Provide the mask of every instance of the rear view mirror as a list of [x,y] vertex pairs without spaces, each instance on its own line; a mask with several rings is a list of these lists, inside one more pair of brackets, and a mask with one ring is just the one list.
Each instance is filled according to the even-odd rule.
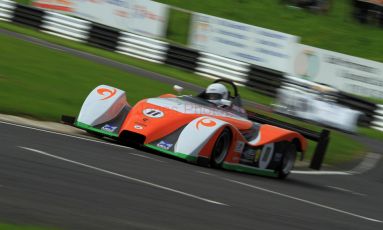
[[174,85],[173,88],[179,95],[184,89],[183,87],[176,85]]

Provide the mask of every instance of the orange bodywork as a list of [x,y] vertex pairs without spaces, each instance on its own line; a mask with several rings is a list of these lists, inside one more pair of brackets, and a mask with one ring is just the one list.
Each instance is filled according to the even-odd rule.
[[[201,114],[187,114],[175,111],[170,108],[161,107],[148,103],[147,104],[147,100],[142,100],[135,105],[126,118],[120,130],[120,133],[125,130],[126,130],[144,135],[146,139],[144,144],[146,144],[161,138],[170,134],[179,128],[189,123],[195,119],[207,115]],[[229,123],[236,127],[237,129],[242,130],[249,129],[252,125],[252,121],[243,120],[239,120],[234,118],[219,116],[215,116],[213,115],[209,117],[213,117]],[[155,118],[146,117],[143,113],[147,109],[160,110],[165,114],[161,117]],[[173,95],[170,94],[162,96],[166,98],[173,97]],[[136,127],[140,127],[139,129]]]
[[[148,144],[160,139],[173,133],[178,129],[187,125],[197,118],[207,116],[222,120],[230,124],[217,130],[214,134],[203,147],[199,153],[199,157],[210,158],[214,145],[219,135],[225,127],[231,128],[232,140],[227,160],[231,162],[236,162],[240,158],[241,152],[236,152],[236,146],[240,143],[250,145],[255,147],[262,146],[269,143],[274,143],[282,141],[287,141],[291,142],[298,139],[300,144],[300,149],[304,152],[307,147],[307,143],[304,137],[298,133],[284,129],[269,125],[261,125],[259,130],[260,138],[257,143],[251,144],[244,138],[240,131],[249,129],[253,126],[253,122],[243,119],[236,119],[235,117],[223,116],[217,116],[206,114],[183,113],[172,109],[148,103],[148,98],[139,102],[134,106],[125,119],[121,127],[119,135],[124,131],[128,131],[140,134],[145,136],[144,144]],[[202,119],[196,123],[197,130],[199,125],[202,125],[207,127],[216,125],[214,121],[205,121]],[[161,98],[172,98],[176,96],[170,94],[166,94],[161,96]],[[150,110],[159,112],[153,112],[152,115],[157,115],[157,117],[150,117]],[[149,111],[149,116],[144,114],[146,110]]]

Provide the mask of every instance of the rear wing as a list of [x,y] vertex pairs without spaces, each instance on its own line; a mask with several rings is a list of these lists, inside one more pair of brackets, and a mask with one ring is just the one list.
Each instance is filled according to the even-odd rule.
[[320,170],[323,162],[330,138],[330,131],[324,128],[321,132],[317,132],[285,122],[263,115],[249,111],[247,111],[248,113],[249,120],[255,121],[255,122],[263,124],[267,124],[279,127],[300,133],[302,135],[306,138],[313,141],[317,142],[311,161],[310,166],[311,169]]

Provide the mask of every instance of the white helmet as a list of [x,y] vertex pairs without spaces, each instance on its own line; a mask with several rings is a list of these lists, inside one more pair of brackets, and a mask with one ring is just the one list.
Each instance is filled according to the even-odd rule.
[[205,96],[207,100],[213,103],[217,104],[221,104],[220,100],[223,99],[228,99],[229,95],[227,88],[222,84],[218,83],[215,83],[208,86],[205,92]]

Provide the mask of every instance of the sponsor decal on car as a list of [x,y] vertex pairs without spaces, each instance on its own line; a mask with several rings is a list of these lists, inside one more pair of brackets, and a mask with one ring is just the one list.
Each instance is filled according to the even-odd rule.
[[106,88],[99,88],[98,90],[97,88],[97,93],[103,96],[104,96],[106,97],[99,99],[102,100],[106,100],[112,97],[116,94],[117,90],[114,88],[113,90]]
[[254,163],[258,162],[260,158],[261,154],[261,149],[257,149],[254,154]]
[[236,144],[235,149],[234,151],[238,153],[242,153],[244,149],[245,145],[245,143],[241,141],[237,141]]
[[160,141],[157,145],[157,147],[159,147],[163,149],[168,150],[173,146],[173,144],[165,142],[166,141]]
[[107,124],[105,125],[101,128],[101,129],[108,132],[113,132],[119,127],[115,126],[112,126],[108,124]]
[[144,110],[143,109],[143,114],[148,117],[155,118],[160,118],[164,116],[164,114],[161,110],[149,108]]
[[200,125],[207,127],[213,127],[217,124],[216,123],[215,121],[208,118],[203,118],[199,120],[196,124],[196,127],[198,130]]

